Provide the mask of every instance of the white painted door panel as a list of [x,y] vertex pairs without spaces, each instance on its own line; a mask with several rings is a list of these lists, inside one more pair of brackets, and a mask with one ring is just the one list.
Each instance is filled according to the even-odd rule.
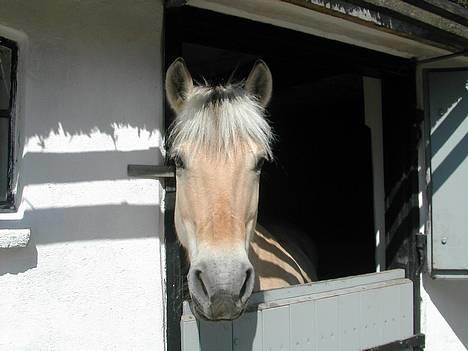
[[427,120],[430,137],[430,145],[428,155],[431,174],[429,187],[431,196],[430,200],[432,209],[432,270],[447,275],[468,274],[468,160],[468,68],[463,69],[437,70],[429,70],[426,75],[426,104],[428,116]]
[[259,351],[356,351],[407,338],[413,335],[413,295],[412,282],[404,277],[403,269],[314,283],[256,293],[252,296],[246,313],[239,319],[233,322],[196,322],[186,302],[184,309],[184,314],[181,322],[183,351],[205,351],[210,350]]

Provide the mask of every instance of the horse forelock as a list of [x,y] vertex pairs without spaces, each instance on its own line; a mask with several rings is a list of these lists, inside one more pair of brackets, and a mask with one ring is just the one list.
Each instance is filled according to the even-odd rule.
[[178,154],[182,146],[188,145],[192,151],[201,150],[222,156],[229,157],[239,151],[239,146],[248,143],[252,143],[264,153],[265,157],[272,159],[271,144],[274,137],[270,126],[265,117],[265,110],[254,97],[246,93],[241,83],[221,86],[196,86],[186,99],[185,106],[177,116],[170,129],[168,140],[168,146],[169,156],[172,157]]

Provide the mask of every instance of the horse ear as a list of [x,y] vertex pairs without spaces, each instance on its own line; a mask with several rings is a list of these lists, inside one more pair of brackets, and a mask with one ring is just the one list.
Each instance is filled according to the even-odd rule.
[[272,93],[272,76],[270,71],[268,67],[265,62],[261,60],[257,60],[248,77],[245,84],[245,89],[251,94],[257,97],[258,101],[263,107],[267,106],[270,100]]
[[193,81],[189,71],[183,59],[179,57],[170,65],[167,71],[165,83],[166,95],[169,104],[173,110],[177,113],[181,111],[188,95],[193,87]]

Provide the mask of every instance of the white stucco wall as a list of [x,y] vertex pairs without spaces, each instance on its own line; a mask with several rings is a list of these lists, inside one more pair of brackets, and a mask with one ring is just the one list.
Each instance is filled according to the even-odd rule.
[[[162,92],[161,87],[161,43],[162,5],[160,0],[127,1],[123,0],[0,0],[0,35],[18,40],[21,48],[18,117],[18,192],[19,208],[16,213],[0,214],[0,229],[31,228],[31,240],[26,248],[0,249],[0,350],[163,350],[163,295],[161,258],[162,232],[159,183],[149,180],[127,179],[126,170],[127,163],[161,163]],[[426,275],[422,279],[422,328],[427,337],[427,350],[466,350],[468,343],[468,281],[433,280]]]
[[19,175],[18,198],[20,206],[16,213],[0,214],[0,228],[31,228],[31,240],[26,248],[0,249],[0,350],[163,350],[163,293],[160,251],[162,233],[159,184],[155,181],[128,179],[126,169],[128,163],[156,164],[161,162],[160,141],[162,124],[161,47],[162,3],[157,0],[124,1],[48,0],[41,1],[19,0],[0,0],[0,34],[20,41],[20,74],[18,171]]

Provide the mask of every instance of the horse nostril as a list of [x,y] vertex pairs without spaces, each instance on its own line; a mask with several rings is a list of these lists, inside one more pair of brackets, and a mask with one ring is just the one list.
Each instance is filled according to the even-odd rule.
[[239,296],[240,300],[244,303],[248,298],[251,294],[253,289],[253,270],[254,269],[250,268],[246,271],[246,275],[245,280],[241,288]]
[[207,289],[204,283],[201,274],[202,276],[202,272],[201,270],[197,270],[195,273],[195,277],[201,288],[205,296],[207,297],[209,296],[208,293]]

